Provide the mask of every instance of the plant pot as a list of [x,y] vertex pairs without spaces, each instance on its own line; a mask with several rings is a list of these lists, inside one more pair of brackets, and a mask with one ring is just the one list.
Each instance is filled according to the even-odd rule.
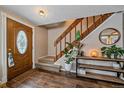
[[65,71],[66,71],[70,72],[72,65],[73,64],[69,64],[65,63]]
[[116,59],[118,58],[118,55],[117,54],[113,54],[112,53],[111,58]]

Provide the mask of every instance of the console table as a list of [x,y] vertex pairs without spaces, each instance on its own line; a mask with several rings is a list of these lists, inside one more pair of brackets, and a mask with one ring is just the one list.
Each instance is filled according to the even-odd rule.
[[[102,58],[98,57],[100,58],[96,57],[84,57],[86,56],[82,57],[78,56],[77,58],[76,56],[76,77],[83,77],[93,79],[106,81],[111,82],[119,83],[124,84],[124,80],[123,80],[119,78],[122,73],[124,74],[124,64],[122,66],[121,63],[124,63],[124,60],[124,59],[116,59]],[[80,59],[87,60],[91,60],[103,62],[115,62],[119,64],[120,66],[120,68],[114,68],[110,66],[103,66],[88,64],[84,64],[77,61]],[[116,72],[117,73],[117,77],[114,76],[104,75],[92,73],[81,74],[83,75],[79,74],[78,73],[78,69],[81,69],[79,68],[88,69],[92,69],[106,71]]]

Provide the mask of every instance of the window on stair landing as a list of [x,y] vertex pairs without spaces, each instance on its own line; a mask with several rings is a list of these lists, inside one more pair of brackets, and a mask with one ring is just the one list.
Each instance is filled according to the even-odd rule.
[[25,32],[21,30],[21,31],[18,32],[17,39],[16,43],[18,51],[20,54],[24,54],[26,52],[28,44],[27,46],[27,44],[28,40],[27,42],[27,36]]

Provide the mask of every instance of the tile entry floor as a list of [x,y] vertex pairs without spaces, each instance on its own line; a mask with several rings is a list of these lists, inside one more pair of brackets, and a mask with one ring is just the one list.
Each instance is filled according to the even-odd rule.
[[13,88],[113,88],[111,87],[116,88],[124,88],[124,85],[117,84],[113,83],[105,82],[97,80],[93,80],[84,78],[76,78],[74,74],[70,74],[66,73],[66,74],[62,72],[58,73],[45,71],[44,70],[34,69],[35,70],[30,70],[22,74],[11,80],[7,82],[7,86]]

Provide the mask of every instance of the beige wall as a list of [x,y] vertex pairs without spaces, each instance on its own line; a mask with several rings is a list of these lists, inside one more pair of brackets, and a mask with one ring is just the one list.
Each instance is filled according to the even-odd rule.
[[35,57],[34,61],[35,60],[36,63],[38,59],[38,58],[44,56],[46,56],[48,53],[48,33],[47,29],[46,29],[42,27],[35,27],[34,32],[34,43],[35,53],[34,51],[35,55],[34,53]]
[[[63,32],[65,31],[74,20],[69,20],[65,22],[63,26],[56,28],[48,29],[48,55],[55,55],[55,51],[54,42],[62,33]],[[63,43],[63,45],[64,45],[64,44]]]
[[102,53],[100,51],[101,46],[102,47],[107,45],[102,44],[99,39],[99,36],[100,32],[107,28],[114,28],[118,30],[121,34],[121,36],[120,40],[115,44],[121,47],[123,47],[123,28],[122,30],[123,26],[123,23],[122,25],[123,21],[122,13],[118,13],[117,15],[117,13],[113,15],[108,19],[101,25],[97,28],[91,33],[83,40],[82,41],[85,45],[83,49],[85,53],[85,55],[90,56],[90,52],[93,50],[96,50],[100,53],[98,54]]

